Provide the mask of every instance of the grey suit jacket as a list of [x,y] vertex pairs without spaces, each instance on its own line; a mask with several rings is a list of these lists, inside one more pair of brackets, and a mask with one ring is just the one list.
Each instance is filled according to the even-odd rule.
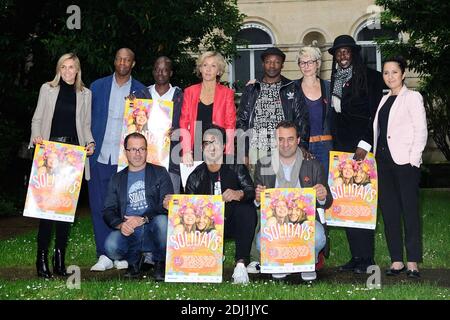
[[[29,147],[33,146],[33,138],[40,136],[45,140],[49,139],[56,101],[59,93],[60,87],[51,87],[47,82],[41,86],[37,106],[32,119],[31,128],[31,135]],[[80,145],[84,146],[88,143],[94,141],[91,131],[91,91],[87,88],[83,88],[83,91],[76,91],[76,127],[78,140]],[[86,158],[85,169],[85,176],[86,180],[90,180],[89,162]]]

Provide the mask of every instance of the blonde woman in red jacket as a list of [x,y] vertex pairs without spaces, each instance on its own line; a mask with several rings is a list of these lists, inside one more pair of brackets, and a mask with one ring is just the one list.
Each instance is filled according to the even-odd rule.
[[[194,141],[202,141],[203,129],[207,127],[211,124],[217,125],[225,129],[227,137],[227,143],[225,151],[226,154],[233,154],[234,140],[234,134],[236,122],[236,107],[234,103],[234,91],[218,82],[225,70],[226,63],[223,57],[219,52],[209,51],[204,53],[197,59],[196,68],[197,75],[202,79],[201,83],[193,85],[185,89],[181,114],[180,121],[182,153],[182,162],[188,166],[192,165],[194,158]],[[201,145],[198,146],[199,154],[201,156]],[[197,156],[195,160],[199,160]]]
[[[383,67],[383,78],[390,91],[380,102],[373,124],[374,134],[374,152],[377,160],[379,181],[379,204],[382,212],[385,228],[385,234],[392,264],[386,272],[387,276],[395,276],[406,271],[408,278],[420,278],[417,262],[422,262],[422,254],[419,209],[419,194],[420,166],[422,162],[422,154],[427,141],[427,127],[426,116],[422,96],[418,92],[409,90],[404,84],[406,63],[402,57],[396,57],[385,60]],[[407,265],[405,266],[403,258],[403,242],[405,243],[407,258]],[[403,220],[404,238],[402,234],[402,219]]]

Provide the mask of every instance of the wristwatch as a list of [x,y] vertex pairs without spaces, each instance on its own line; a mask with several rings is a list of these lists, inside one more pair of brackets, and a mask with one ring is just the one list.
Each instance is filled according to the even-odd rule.
[[149,223],[149,220],[147,216],[143,216],[142,219],[143,223],[145,224]]

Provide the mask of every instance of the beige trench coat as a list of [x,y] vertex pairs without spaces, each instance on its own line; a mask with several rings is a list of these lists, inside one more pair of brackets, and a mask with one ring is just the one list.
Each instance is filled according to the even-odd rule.
[[[37,106],[32,119],[31,128],[31,135],[29,147],[33,147],[33,138],[40,136],[45,140],[49,140],[54,111],[60,87],[51,87],[47,82],[41,86]],[[91,92],[88,88],[84,88],[83,91],[77,91],[76,96],[76,126],[78,141],[81,146],[85,146],[89,143],[94,141],[91,131]],[[86,158],[85,167],[85,175],[86,181],[90,179],[89,161]]]

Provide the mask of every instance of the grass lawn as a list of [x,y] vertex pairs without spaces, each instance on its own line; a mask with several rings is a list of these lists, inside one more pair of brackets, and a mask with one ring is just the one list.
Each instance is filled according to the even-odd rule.
[[[309,285],[298,280],[298,275],[289,277],[297,277],[295,281],[275,282],[267,275],[251,276],[252,282],[247,286],[234,285],[230,282],[233,265],[234,243],[227,241],[225,245],[224,282],[220,284],[157,283],[149,276],[135,281],[125,281],[115,269],[96,276],[88,271],[95,260],[95,245],[90,217],[82,217],[76,221],[72,229],[65,265],[75,264],[81,267],[82,273],[81,289],[68,290],[64,279],[44,280],[35,278],[36,231],[7,240],[0,241],[0,251],[2,255],[0,262],[0,299],[161,299],[165,300],[208,299],[260,300],[303,299],[319,300],[330,299],[438,299],[449,300],[450,294],[449,281],[434,281],[439,277],[425,277],[425,271],[422,281],[409,281],[404,276],[382,283],[382,290],[368,290],[365,285],[368,275],[356,276],[348,276],[350,280],[342,281],[337,274],[333,277],[333,269],[350,258],[345,232],[340,228],[330,228],[331,246],[331,253],[324,270],[327,276],[313,283]],[[450,259],[450,235],[447,231],[450,226],[450,191],[434,191],[430,189],[421,191],[421,209],[423,220],[423,234],[424,262],[419,266],[430,275],[449,269]],[[376,254],[375,259],[382,271],[390,265],[385,239],[380,215],[376,232]]]

